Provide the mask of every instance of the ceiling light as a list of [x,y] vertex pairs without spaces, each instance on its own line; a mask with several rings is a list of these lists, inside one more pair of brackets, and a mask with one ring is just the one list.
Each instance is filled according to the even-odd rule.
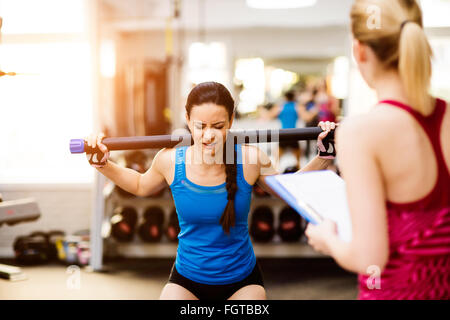
[[286,9],[306,7],[312,6],[316,4],[317,0],[246,0],[247,6],[252,8],[261,9]]

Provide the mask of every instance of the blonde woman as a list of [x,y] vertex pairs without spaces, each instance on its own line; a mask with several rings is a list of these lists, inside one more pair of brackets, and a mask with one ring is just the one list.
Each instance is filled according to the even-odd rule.
[[422,13],[416,1],[398,0],[357,0],[351,9],[351,25],[354,38],[353,53],[364,79],[376,92],[380,102],[367,114],[344,121],[337,133],[337,145],[340,167],[346,183],[354,237],[350,243],[341,242],[336,235],[335,226],[330,220],[316,226],[310,225],[306,232],[310,244],[318,250],[331,255],[344,269],[359,273],[359,299],[450,299],[450,111],[445,101],[431,97],[428,93],[431,74],[431,50],[422,26]]

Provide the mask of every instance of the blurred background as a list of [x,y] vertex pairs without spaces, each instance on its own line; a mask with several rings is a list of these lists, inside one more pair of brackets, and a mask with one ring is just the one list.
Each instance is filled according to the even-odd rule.
[[[280,128],[281,124],[274,109],[286,102],[285,92],[292,92],[295,100],[310,104],[314,116],[308,119],[299,117],[296,127],[316,125],[323,109],[337,121],[349,115],[368,111],[376,102],[376,97],[363,81],[351,56],[352,41],[349,15],[353,0],[61,0],[0,0],[0,158],[0,192],[5,200],[35,197],[42,213],[36,222],[0,227],[0,258],[14,258],[12,244],[17,236],[37,229],[50,230],[57,229],[69,234],[84,230],[100,239],[101,215],[109,218],[121,200],[114,198],[113,186],[105,190],[108,185],[87,163],[84,156],[69,154],[69,139],[86,137],[89,133],[103,131],[109,136],[130,136],[167,134],[185,127],[184,106],[188,94],[194,85],[206,81],[216,81],[225,85],[232,93],[236,101],[237,119],[233,128]],[[450,101],[450,0],[427,0],[421,2],[424,15],[424,26],[434,52],[431,93]],[[293,161],[279,164],[281,171],[290,166],[302,166],[313,153],[307,143],[301,143]],[[158,255],[172,257],[175,249],[146,249],[136,246],[123,251],[138,253],[132,257],[153,257]],[[168,200],[151,199],[170,212],[174,205]],[[261,248],[261,256],[280,256],[278,247],[268,253]],[[128,166],[126,155],[117,153],[116,160]],[[299,257],[297,247],[282,257]],[[263,202],[269,206],[280,212],[282,205]],[[96,251],[104,252],[109,246],[97,244]],[[268,148],[272,157],[279,151]],[[149,160],[153,151],[144,151]],[[351,298],[354,291],[350,291],[345,298]]]

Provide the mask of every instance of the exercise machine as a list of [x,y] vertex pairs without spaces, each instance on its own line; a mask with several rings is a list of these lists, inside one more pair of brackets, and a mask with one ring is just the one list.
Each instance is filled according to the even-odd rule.
[[[40,217],[40,210],[34,198],[30,198],[24,199],[7,201],[3,202],[0,193],[0,227],[4,224],[12,226],[19,223],[34,221]],[[0,264],[0,277],[13,281],[22,280],[26,279],[26,276],[19,267]]]

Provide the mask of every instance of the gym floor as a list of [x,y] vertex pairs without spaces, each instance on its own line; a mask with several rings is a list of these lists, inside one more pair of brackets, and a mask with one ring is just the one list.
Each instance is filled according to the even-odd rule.
[[[66,266],[57,263],[48,265],[21,267],[29,279],[13,282],[0,279],[0,300],[33,299],[103,299],[133,299],[138,300],[157,299],[168,278],[174,259],[115,259],[105,262],[105,272],[91,272],[86,268],[82,268],[79,284],[79,289],[70,289],[71,276]],[[258,259],[264,276],[268,299],[279,300],[315,300],[356,299],[357,293],[357,283],[355,275],[344,271],[336,265],[333,260],[324,258],[292,259],[266,259]],[[13,260],[0,260],[0,263],[15,265]]]

